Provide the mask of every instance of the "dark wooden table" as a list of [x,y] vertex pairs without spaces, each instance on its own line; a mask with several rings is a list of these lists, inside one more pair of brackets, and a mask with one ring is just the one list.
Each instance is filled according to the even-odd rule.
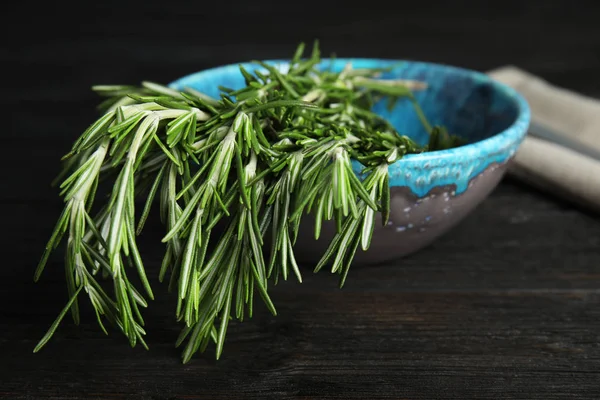
[[[182,75],[216,65],[256,58],[287,57],[299,41],[320,37],[324,53],[336,52],[340,56],[407,58],[447,63],[482,70],[513,63],[560,85],[600,97],[600,34],[597,22],[600,8],[591,1],[500,2],[446,2],[353,8],[341,2],[306,1],[290,6],[281,1],[205,4],[201,2],[107,1],[84,6],[38,5],[14,1],[3,13],[3,74],[0,195],[2,229],[2,267],[0,271],[0,397],[8,399],[175,399],[268,398],[409,399],[455,398],[600,399],[600,218],[508,178],[459,226],[425,251],[387,265],[352,270],[344,290],[337,289],[337,278],[325,273],[313,275],[307,265],[303,285],[290,282],[272,289],[280,316],[273,317],[260,305],[251,321],[231,325],[223,358],[217,363],[210,352],[183,366],[173,343],[180,329],[173,317],[173,297],[153,278],[158,297],[146,313],[149,351],[129,348],[123,337],[115,331],[105,338],[86,307],[79,328],[67,319],[48,346],[35,356],[31,350],[67,300],[60,256],[53,257],[41,282],[33,285],[32,274],[62,203],[49,183],[58,171],[58,160],[74,139],[95,117],[96,98],[88,88],[99,83],[137,83],[143,79],[166,83]],[[151,270],[156,272],[161,250],[149,244],[144,251]]]

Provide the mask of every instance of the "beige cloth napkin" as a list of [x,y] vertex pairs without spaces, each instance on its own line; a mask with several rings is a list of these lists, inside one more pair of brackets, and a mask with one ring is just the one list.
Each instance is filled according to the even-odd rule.
[[600,101],[551,84],[536,76],[513,66],[506,66],[487,72],[494,79],[512,87],[525,97],[531,109],[531,125],[527,136],[515,156],[514,162],[509,173],[533,186],[577,204],[588,207],[596,211],[600,211]]

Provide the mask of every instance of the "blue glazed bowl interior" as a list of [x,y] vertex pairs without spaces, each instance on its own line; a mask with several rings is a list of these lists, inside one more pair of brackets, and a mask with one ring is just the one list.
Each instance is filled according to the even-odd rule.
[[[381,79],[409,79],[427,82],[427,89],[413,92],[431,125],[443,125],[452,133],[465,138],[469,144],[457,148],[406,156],[390,167],[390,186],[409,186],[416,195],[423,195],[437,185],[455,184],[458,193],[466,190],[469,180],[481,172],[492,163],[502,163],[513,155],[526,133],[530,117],[530,111],[524,99],[512,89],[491,79],[485,74],[470,70],[438,64],[398,60],[352,58],[348,59],[323,60],[318,68],[340,71],[349,61],[353,68],[392,68],[389,72],[382,74]],[[170,84],[172,88],[179,90],[189,87],[217,98],[220,93],[218,86],[223,86],[238,89],[245,86],[244,78],[239,71],[239,64],[231,64],[188,75]],[[387,110],[383,101],[377,104],[373,110],[390,121],[399,133],[410,137],[422,144],[427,142],[428,136],[409,101],[399,101],[392,110]],[[285,71],[288,62],[284,60],[266,61]],[[449,173],[422,175],[423,169],[443,170]],[[248,63],[241,63],[245,68],[252,71],[263,67]],[[359,174],[362,166],[355,162],[355,171]],[[453,167],[457,172],[449,171]]]

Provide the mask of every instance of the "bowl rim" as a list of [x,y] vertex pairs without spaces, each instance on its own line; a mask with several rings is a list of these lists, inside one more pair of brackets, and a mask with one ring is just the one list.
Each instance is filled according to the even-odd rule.
[[[484,73],[473,69],[442,63],[406,59],[355,57],[342,57],[338,58],[322,58],[320,64],[328,63],[344,64],[358,61],[390,65],[395,64],[406,64],[442,70],[448,73],[469,76],[478,81],[489,84],[494,90],[503,94],[516,108],[517,112],[515,120],[503,130],[487,138],[464,145],[450,149],[438,150],[415,154],[407,154],[389,166],[390,172],[398,168],[406,168],[409,164],[414,165],[434,161],[447,161],[458,157],[463,158],[467,155],[471,158],[478,158],[514,150],[518,147],[525,137],[531,120],[531,111],[527,100],[513,88],[496,80]],[[187,86],[185,82],[192,82],[208,77],[214,73],[228,69],[237,69],[241,65],[245,67],[257,65],[249,60],[240,62],[224,64],[208,68],[182,76],[167,85],[172,88]],[[284,66],[289,63],[290,59],[267,59],[261,61],[273,65]]]

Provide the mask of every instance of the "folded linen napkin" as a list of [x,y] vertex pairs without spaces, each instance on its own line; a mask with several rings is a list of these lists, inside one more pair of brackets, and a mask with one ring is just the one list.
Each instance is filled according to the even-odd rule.
[[531,109],[532,118],[528,134],[515,156],[513,164],[508,173],[531,185],[576,204],[600,212],[600,101],[551,84],[539,77],[513,66],[506,66],[487,72],[492,78],[514,88],[527,100]]

